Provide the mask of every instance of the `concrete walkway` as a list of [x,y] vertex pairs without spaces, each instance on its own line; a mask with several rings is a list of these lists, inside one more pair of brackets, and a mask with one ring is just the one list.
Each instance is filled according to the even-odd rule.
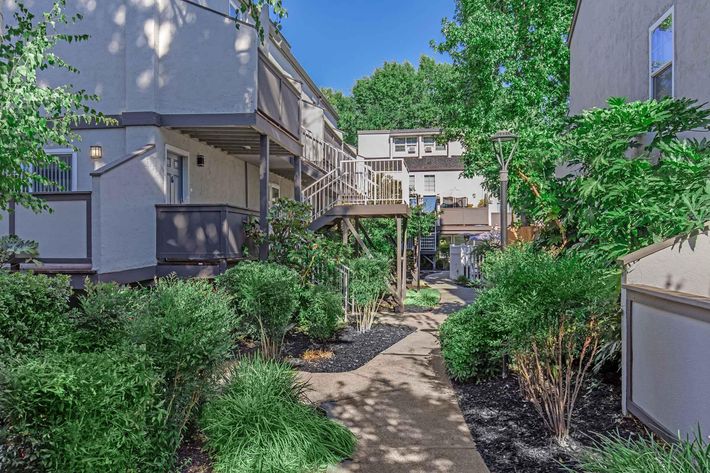
[[440,355],[436,330],[447,314],[459,309],[474,298],[473,290],[461,288],[436,275],[428,283],[442,292],[441,305],[431,312],[408,311],[405,315],[389,315],[381,318],[381,322],[414,325],[418,330],[379,355],[364,366],[352,372],[335,374],[325,373],[302,373],[303,378],[311,383],[313,390],[308,397],[318,403],[322,403],[332,416],[350,428],[359,439],[358,449],[354,459],[336,467],[333,472],[400,473],[425,473],[448,472],[485,473],[489,472],[476,449],[459,408]]

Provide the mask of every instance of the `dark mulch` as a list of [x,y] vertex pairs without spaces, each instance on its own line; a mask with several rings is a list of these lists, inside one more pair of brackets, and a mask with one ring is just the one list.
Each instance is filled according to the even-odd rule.
[[185,436],[177,454],[178,457],[177,462],[179,473],[213,473],[212,462],[208,454],[204,449],[204,439],[199,432],[193,432]]
[[[564,473],[575,470],[575,464],[570,451],[563,449],[556,444],[544,427],[542,420],[532,404],[522,399],[516,378],[511,377],[507,379],[495,379],[478,384],[453,382],[460,406],[477,447],[492,473]],[[596,434],[608,434],[618,432],[625,437],[640,435],[645,430],[634,418],[621,416],[621,387],[594,380],[589,383],[588,390],[580,395],[574,415],[572,438],[578,444],[589,445]],[[563,463],[570,469],[565,469],[559,462]]]
[[[404,338],[416,330],[412,327],[401,325],[377,324],[370,331],[361,333],[352,327],[348,327],[339,332],[334,341],[323,343],[315,342],[302,333],[296,332],[290,334],[286,337],[283,350],[284,356],[293,366],[302,371],[335,373],[351,371],[361,367],[380,353]],[[300,358],[308,350],[320,350],[331,351],[335,354],[332,358],[320,360],[316,362],[306,362]]]

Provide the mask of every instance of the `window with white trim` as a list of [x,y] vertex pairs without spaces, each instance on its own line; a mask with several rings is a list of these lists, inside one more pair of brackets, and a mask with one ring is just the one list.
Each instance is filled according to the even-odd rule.
[[414,174],[410,174],[409,177],[409,187],[410,191],[415,191],[416,187],[416,177]]
[[400,137],[398,138],[394,138],[394,143],[395,147],[394,151],[397,153],[402,153],[415,154],[417,151],[418,137]]
[[427,193],[432,193],[436,192],[436,186],[435,182],[436,180],[436,176],[434,175],[425,175],[424,178],[424,192]]
[[76,190],[76,155],[72,150],[69,149],[65,150],[47,150],[47,153],[57,158],[56,162],[39,167],[33,168],[33,172],[41,176],[51,182],[46,184],[34,183],[31,190],[33,192],[70,192]]
[[661,17],[649,30],[649,47],[650,51],[649,58],[650,90],[650,97],[657,100],[667,97],[672,97],[674,92],[674,60],[674,40],[673,7],[668,12]]

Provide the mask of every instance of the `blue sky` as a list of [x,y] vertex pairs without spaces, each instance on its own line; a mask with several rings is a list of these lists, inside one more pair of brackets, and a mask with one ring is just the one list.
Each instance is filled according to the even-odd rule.
[[370,74],[385,61],[409,61],[416,65],[422,53],[433,56],[439,61],[448,61],[447,57],[435,53],[429,46],[430,39],[441,40],[441,19],[445,17],[452,18],[454,14],[454,0],[283,0],[289,16],[283,22],[283,31],[295,55],[319,86],[336,88],[348,93],[356,80]]

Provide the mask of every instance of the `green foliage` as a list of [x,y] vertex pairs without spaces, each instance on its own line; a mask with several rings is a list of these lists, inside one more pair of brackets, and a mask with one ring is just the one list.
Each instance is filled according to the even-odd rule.
[[703,436],[699,433],[693,441],[681,440],[677,443],[669,445],[657,442],[653,437],[636,439],[625,439],[617,435],[608,437],[602,437],[593,448],[585,450],[580,461],[582,470],[587,473],[702,473],[710,471],[710,445],[703,443]]
[[483,269],[487,282],[499,302],[499,307],[505,307],[510,340],[513,349],[527,349],[533,340],[546,340],[550,333],[556,331],[562,316],[571,316],[572,320],[584,325],[590,316],[602,314],[606,317],[618,314],[618,271],[601,269],[593,263],[575,256],[557,257],[547,252],[536,250],[528,245],[514,245],[501,252],[490,253],[484,262]]
[[570,164],[579,169],[579,176],[562,180],[557,194],[561,220],[575,243],[572,248],[604,263],[612,263],[619,257],[660,240],[701,229],[710,218],[710,144],[706,141],[688,140],[678,137],[680,133],[707,127],[710,122],[710,109],[699,106],[695,101],[684,99],[626,103],[625,99],[610,99],[608,108],[590,110],[572,120],[572,128],[562,141],[562,149]]
[[451,79],[438,85],[436,99],[444,111],[443,125],[449,137],[462,139],[466,149],[464,158],[467,176],[485,176],[484,184],[489,192],[497,193],[499,168],[489,139],[492,134],[501,129],[514,130],[520,137],[520,143],[510,167],[510,202],[517,211],[539,207],[531,185],[539,187],[553,177],[557,155],[550,152],[550,144],[565,127],[569,93],[569,50],[566,40],[577,0],[509,0],[494,2],[487,0],[457,0],[455,19],[443,21],[444,41],[436,46],[437,51],[451,55],[453,62],[453,73]]
[[37,262],[36,259],[39,256],[38,243],[31,240],[24,240],[15,235],[6,235],[1,237],[0,238],[0,267],[10,263],[18,257],[27,258],[27,262]]
[[232,296],[233,307],[251,333],[258,333],[263,354],[269,357],[274,357],[279,355],[283,339],[292,321],[293,316],[298,306],[300,286],[298,274],[293,270],[275,263],[244,262],[230,269],[217,279],[217,284]]
[[14,360],[0,367],[0,410],[4,430],[3,453],[0,457],[0,471],[46,471],[84,473],[107,472],[166,471],[170,460],[164,453],[160,431],[156,424],[161,424],[165,414],[160,401],[161,379],[152,369],[150,360],[139,351],[109,352],[90,353],[46,353]]
[[296,271],[301,277],[302,284],[309,281],[320,273],[336,272],[338,268],[349,256],[349,249],[341,243],[328,238],[327,235],[313,232],[308,228],[312,218],[312,208],[306,203],[300,202],[286,198],[280,198],[270,206],[268,217],[270,230],[268,237],[253,229],[249,231],[258,243],[266,242],[270,245],[269,260],[288,267]]
[[329,289],[317,286],[313,286],[303,292],[299,320],[299,328],[310,337],[316,340],[325,341],[333,338],[344,315],[342,295]]
[[441,298],[441,294],[438,290],[430,288],[426,288],[419,290],[409,290],[405,299],[405,304],[419,307],[430,308],[436,307],[439,303]]
[[173,435],[172,447],[177,448],[180,438],[196,407],[200,404],[223,363],[229,358],[232,345],[232,329],[234,325],[234,314],[228,298],[223,292],[214,290],[209,281],[201,280],[180,280],[168,278],[159,280],[146,298],[141,315],[133,320],[129,328],[133,342],[144,350],[152,359],[158,373],[164,380],[164,396],[167,412],[164,428]]
[[440,106],[435,100],[435,91],[439,83],[446,83],[450,76],[451,66],[447,64],[438,64],[431,58],[422,55],[418,69],[408,62],[401,63],[385,62],[383,66],[375,70],[371,76],[358,80],[353,87],[351,95],[347,96],[341,92],[330,89],[323,89],[324,94],[339,114],[339,126],[345,133],[346,142],[357,146],[357,131],[369,129],[395,129],[430,128],[440,125]]
[[78,301],[78,307],[68,314],[73,325],[74,336],[77,346],[86,351],[95,351],[116,346],[125,341],[127,336],[127,324],[131,318],[135,317],[139,308],[143,294],[141,290],[120,286],[114,283],[104,283],[94,284],[87,278],[85,282],[85,291]]
[[0,170],[0,210],[7,210],[10,201],[14,201],[20,206],[36,210],[48,209],[46,202],[28,192],[33,185],[57,185],[35,171],[47,166],[64,166],[58,158],[47,153],[44,149],[49,142],[58,147],[72,147],[81,138],[71,127],[81,122],[111,124],[116,123],[95,111],[85,104],[98,100],[97,96],[88,94],[83,90],[76,90],[70,85],[51,87],[39,84],[38,72],[49,69],[61,69],[73,73],[79,72],[52,52],[57,45],[87,40],[87,35],[70,35],[58,32],[66,25],[77,21],[80,17],[68,18],[62,11],[66,0],[55,0],[50,11],[38,18],[29,12],[22,2],[18,2],[12,21],[0,29],[0,67]]
[[320,471],[349,457],[353,453],[356,439],[346,428],[330,420],[311,406],[298,402],[305,386],[297,381],[297,373],[285,364],[257,359],[243,359],[232,372],[221,396],[211,401],[205,408],[200,424],[207,438],[207,447],[213,455],[215,473],[281,472],[286,473],[301,473],[305,471]]
[[68,275],[51,277],[24,272],[7,272],[0,269],[0,358],[7,358],[46,349],[62,349],[71,345],[69,320],[66,316],[71,289]]
[[350,265],[349,294],[355,306],[355,319],[358,330],[363,331],[369,330],[374,322],[375,315],[382,299],[388,291],[391,274],[389,258],[381,256],[372,257],[364,256],[351,260]]
[[496,299],[484,291],[477,299],[475,303],[449,316],[440,328],[442,354],[450,374],[455,380],[466,380],[470,379],[481,380],[489,378],[499,372],[502,367],[502,349],[505,337],[504,323],[501,318],[501,310],[496,305]]

